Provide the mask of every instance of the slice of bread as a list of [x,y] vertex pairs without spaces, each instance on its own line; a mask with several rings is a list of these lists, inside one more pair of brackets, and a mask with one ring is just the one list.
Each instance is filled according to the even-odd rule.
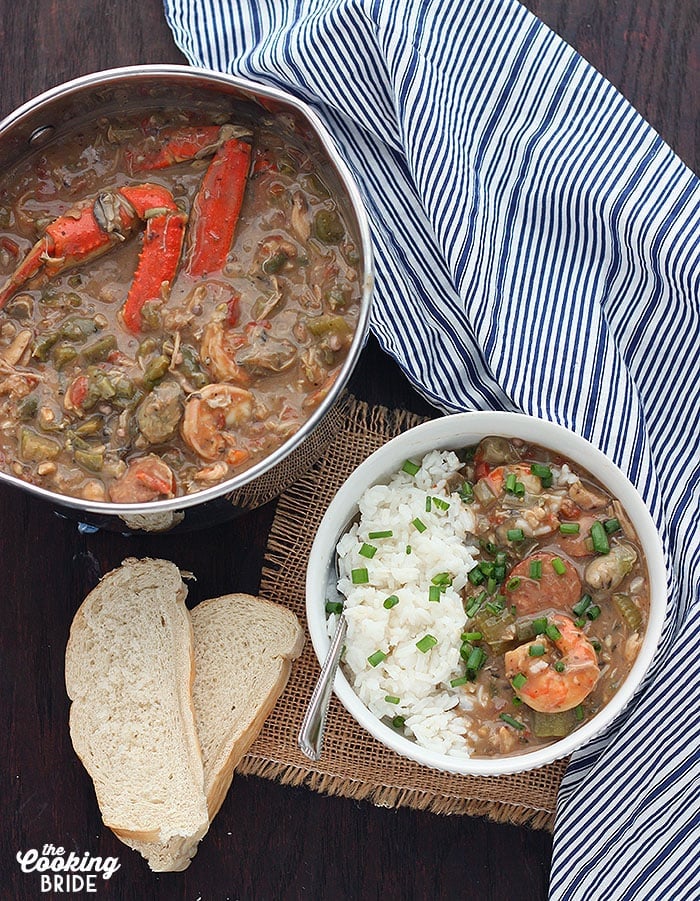
[[[202,602],[191,611],[195,642],[195,679],[193,689],[195,716],[204,764],[205,787],[210,819],[216,815],[230,787],[235,767],[252,744],[286,685],[293,660],[299,656],[304,642],[304,635],[297,617],[285,607],[260,598],[244,594],[231,594]],[[145,856],[153,870],[181,870],[187,867],[197,848],[199,838],[187,841],[173,840],[166,842],[126,842]]]
[[192,625],[185,603],[186,589],[177,567],[168,561],[127,559],[119,568],[105,575],[79,608],[72,625],[66,653],[66,688],[71,699],[70,730],[73,746],[93,780],[103,820],[123,841],[198,843],[209,824],[200,747],[195,725],[191,691],[194,675]]

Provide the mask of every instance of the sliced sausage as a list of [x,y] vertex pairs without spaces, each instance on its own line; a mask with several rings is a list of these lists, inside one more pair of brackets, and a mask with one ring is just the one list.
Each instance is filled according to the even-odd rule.
[[[514,604],[518,615],[534,614],[550,609],[554,609],[567,612],[578,602],[581,596],[581,581],[577,571],[570,561],[553,553],[543,551],[532,554],[514,566],[507,577],[505,584],[505,593],[509,603]],[[530,577],[530,564],[535,561],[541,562],[541,576],[537,579]],[[564,572],[560,574],[553,565],[553,561],[557,558],[564,564]],[[514,578],[521,579],[515,588],[509,589],[508,584]]]

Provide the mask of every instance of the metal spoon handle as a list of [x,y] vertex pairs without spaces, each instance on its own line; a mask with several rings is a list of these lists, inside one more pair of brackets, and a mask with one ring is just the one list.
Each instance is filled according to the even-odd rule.
[[317,682],[311,696],[307,710],[301,725],[298,737],[298,743],[301,750],[306,756],[315,761],[319,760],[321,756],[326,716],[331,695],[334,678],[339,662],[347,630],[347,621],[342,613],[338,619],[335,632]]

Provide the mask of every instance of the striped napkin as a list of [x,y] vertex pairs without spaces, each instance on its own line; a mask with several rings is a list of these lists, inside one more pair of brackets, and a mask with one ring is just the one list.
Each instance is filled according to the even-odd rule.
[[556,421],[585,436],[619,463],[644,496],[666,543],[671,600],[661,650],[626,716],[572,758],[558,801],[550,893],[552,899],[700,898],[700,861],[693,833],[700,823],[700,718],[697,711],[700,680],[700,283],[700,183],[610,84],[514,0],[164,0],[167,19],[178,44],[191,63],[251,78],[288,90],[314,107],[330,129],[363,194],[370,218],[376,255],[376,296],[371,326],[382,347],[396,359],[411,382],[432,404],[447,412],[476,409],[520,410]]

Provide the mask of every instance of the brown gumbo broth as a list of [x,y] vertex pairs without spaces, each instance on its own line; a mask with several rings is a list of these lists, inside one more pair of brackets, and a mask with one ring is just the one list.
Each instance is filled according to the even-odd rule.
[[[167,146],[171,129],[223,123],[172,110],[127,119],[105,118],[40,150],[5,174],[0,183],[0,289],[55,219],[74,227],[80,209],[99,196],[145,184],[169,191],[176,217],[186,220],[184,244],[173,279],[160,280],[135,315],[136,327],[125,324],[125,304],[144,246],[150,241],[149,220],[164,210],[149,208],[135,229],[101,255],[91,256],[87,242],[75,264],[52,274],[52,260],[13,290],[0,311],[0,468],[26,481],[60,493],[94,501],[143,502],[197,492],[232,477],[269,455],[299,429],[330,390],[350,347],[360,311],[359,254],[329,166],[324,168],[319,150],[290,135],[283,116],[266,115],[235,133],[249,154],[242,204],[233,240],[221,266],[193,276],[185,264],[193,251],[193,207],[212,160],[212,152],[150,170],[148,156]],[[215,215],[205,222],[204,257],[220,222]]]

